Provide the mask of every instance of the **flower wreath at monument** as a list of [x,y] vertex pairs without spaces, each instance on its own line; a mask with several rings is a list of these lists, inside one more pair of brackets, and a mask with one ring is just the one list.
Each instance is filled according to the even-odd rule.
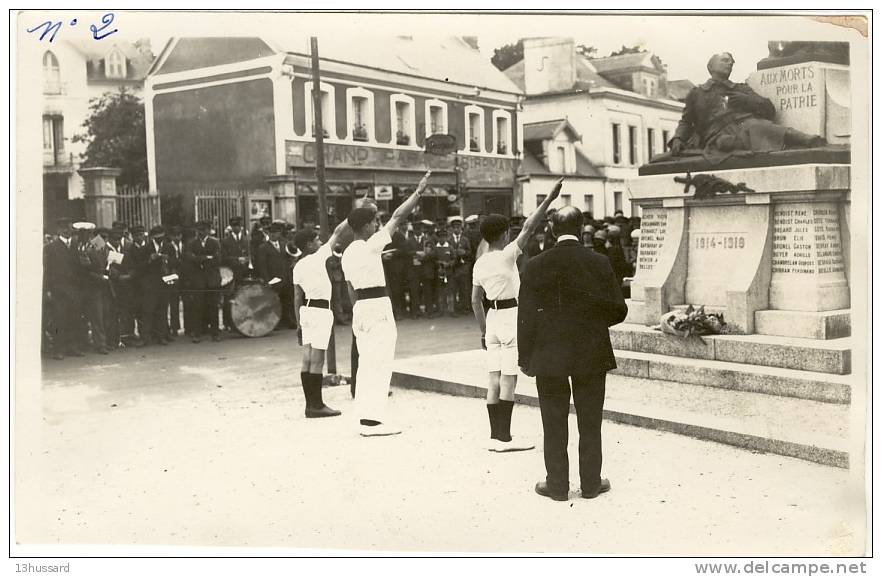
[[683,338],[698,336],[718,334],[739,334],[737,327],[726,323],[722,313],[706,313],[703,305],[696,309],[691,304],[684,310],[675,310],[661,316],[660,325],[653,327],[661,332]]

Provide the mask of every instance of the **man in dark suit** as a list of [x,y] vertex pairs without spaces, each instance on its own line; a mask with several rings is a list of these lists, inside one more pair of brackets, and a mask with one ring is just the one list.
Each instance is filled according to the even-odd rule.
[[582,246],[579,240],[583,219],[581,212],[572,207],[565,207],[552,216],[552,230],[557,239],[556,245],[532,259],[527,264],[520,291],[518,328],[519,364],[526,374],[536,376],[544,435],[544,449],[547,480],[536,484],[536,493],[560,501],[567,501],[569,488],[569,466],[567,453],[569,408],[571,390],[576,411],[579,431],[579,466],[582,496],[590,499],[610,489],[609,481],[601,478],[601,426],[606,372],[616,368],[608,328],[624,320],[628,310],[608,259]]
[[284,252],[284,243],[281,237],[285,230],[284,224],[276,222],[270,225],[269,239],[258,248],[255,257],[255,271],[260,278],[276,291],[279,296],[282,309],[282,313],[279,327],[285,327],[294,328],[293,297],[291,291],[293,287],[291,271]]
[[218,328],[218,292],[220,285],[218,266],[221,254],[220,243],[216,238],[209,236],[210,222],[202,221],[196,224],[197,236],[185,243],[182,266],[185,294],[190,303],[192,328],[188,326],[194,343],[201,343],[201,337],[207,326],[215,342],[221,340]]
[[169,274],[177,274],[180,278],[166,287],[169,312],[169,336],[173,341],[177,336],[181,328],[181,281],[180,276],[181,272],[181,264],[183,257],[183,245],[181,228],[177,226],[169,227],[166,243],[163,247],[163,252],[167,257],[167,265]]
[[155,226],[150,229],[148,240],[135,251],[135,259],[137,270],[137,281],[141,298],[140,331],[140,339],[136,346],[146,346],[153,342],[160,345],[168,345],[168,301],[167,286],[162,278],[168,274],[167,262],[168,258],[163,249],[165,231],[162,226]]
[[223,296],[224,300],[223,307],[223,321],[225,329],[232,330],[233,326],[231,314],[231,301],[235,286],[248,274],[249,254],[249,241],[248,236],[242,228],[243,220],[241,216],[234,216],[229,219],[230,231],[221,242],[222,264],[233,271],[233,281],[225,287]]
[[43,248],[43,270],[48,300],[51,304],[55,331],[53,342],[53,359],[62,360],[66,355],[83,357],[84,353],[78,343],[77,327],[81,301],[79,284],[81,268],[76,242],[73,237],[70,219],[61,218],[56,221],[57,237]]

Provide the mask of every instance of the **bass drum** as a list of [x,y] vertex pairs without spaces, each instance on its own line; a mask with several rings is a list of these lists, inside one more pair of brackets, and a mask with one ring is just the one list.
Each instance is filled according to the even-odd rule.
[[231,304],[231,315],[233,323],[238,332],[247,337],[259,337],[267,335],[274,330],[281,318],[281,304],[278,296],[274,290],[259,281],[251,281],[245,280],[236,288]]

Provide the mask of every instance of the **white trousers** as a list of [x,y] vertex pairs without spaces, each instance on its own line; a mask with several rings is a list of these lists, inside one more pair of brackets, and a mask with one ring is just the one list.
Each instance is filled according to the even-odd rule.
[[359,355],[355,402],[358,418],[385,422],[386,413],[397,335],[397,330],[390,299],[384,297],[357,301],[353,308],[353,331],[356,338]]

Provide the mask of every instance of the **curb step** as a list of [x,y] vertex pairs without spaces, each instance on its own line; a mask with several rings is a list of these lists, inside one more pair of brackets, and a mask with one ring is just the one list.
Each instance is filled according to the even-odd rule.
[[625,376],[683,383],[708,387],[789,397],[840,404],[849,404],[851,397],[851,375],[840,375],[714,360],[709,360],[621,350],[614,350],[618,368],[612,373]]
[[[796,458],[824,465],[845,468],[849,467],[848,435],[849,405],[734,389],[724,389],[695,384],[624,376],[613,373],[608,376],[604,418],[609,421],[679,434],[747,449]],[[481,351],[407,359],[397,362],[392,381],[393,386],[467,397],[484,398],[486,391]],[[522,375],[518,384],[517,403],[538,407],[535,381]]]

